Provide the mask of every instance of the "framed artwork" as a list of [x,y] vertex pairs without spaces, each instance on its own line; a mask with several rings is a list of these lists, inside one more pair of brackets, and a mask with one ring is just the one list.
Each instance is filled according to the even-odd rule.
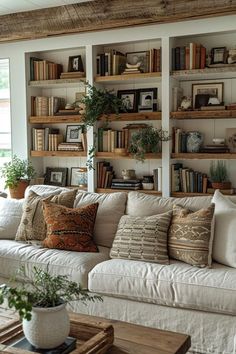
[[226,63],[227,55],[227,51],[226,47],[218,47],[216,48],[212,48],[211,51],[211,64],[221,64]]
[[118,90],[117,94],[118,98],[122,99],[124,107],[126,112],[137,112],[137,90]]
[[45,184],[59,186],[66,186],[68,169],[66,168],[53,168],[47,167],[46,169]]
[[218,104],[223,104],[223,82],[218,82],[220,83],[206,83],[192,84],[192,100],[193,106],[196,110],[202,106],[207,106],[210,99],[211,99],[211,102],[215,102],[216,106]]
[[68,68],[68,72],[84,72],[83,64],[81,55],[76,55],[78,56],[69,56]]
[[83,187],[87,187],[87,182],[88,178],[87,173],[87,168],[85,167],[72,167],[71,170],[71,174],[70,185],[72,186]]
[[157,111],[157,88],[148,88],[146,89],[139,89],[138,92],[138,112],[144,112],[142,111],[150,112]]
[[71,143],[76,143],[81,142],[81,139],[82,125],[67,125],[66,130],[66,142]]
[[139,68],[141,72],[149,72],[149,51],[142,51],[138,52],[130,52],[126,53],[126,60],[128,64],[135,65],[139,64],[138,68]]

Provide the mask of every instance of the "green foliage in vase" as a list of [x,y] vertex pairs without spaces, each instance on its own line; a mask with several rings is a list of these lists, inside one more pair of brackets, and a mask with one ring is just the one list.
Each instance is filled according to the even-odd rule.
[[83,288],[81,285],[69,280],[67,275],[60,275],[54,276],[50,274],[47,267],[46,271],[36,267],[33,268],[33,274],[31,279],[26,274],[24,267],[20,269],[19,274],[28,283],[23,283],[17,286],[9,286],[4,284],[0,286],[0,304],[2,304],[6,298],[9,308],[14,308],[19,314],[21,319],[31,320],[31,315],[32,307],[44,307],[42,308],[54,307],[70,301],[82,301],[85,305],[87,301],[93,301],[97,300],[102,301],[101,297],[97,295],[90,295],[88,290]]
[[227,182],[229,181],[228,176],[228,174],[225,162],[221,160],[217,161],[212,161],[210,167],[210,172],[209,170],[210,178],[211,182]]
[[161,142],[170,140],[170,137],[167,131],[161,130],[163,129],[158,129],[151,126],[147,126],[146,128],[143,128],[138,131],[133,133],[130,140],[130,144],[129,151],[133,156],[135,159],[143,162],[145,159],[145,154],[148,153],[157,153],[161,151]]

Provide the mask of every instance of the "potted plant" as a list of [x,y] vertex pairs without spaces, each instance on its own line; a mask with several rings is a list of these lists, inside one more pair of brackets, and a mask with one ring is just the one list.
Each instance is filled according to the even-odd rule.
[[147,127],[141,129],[136,132],[133,133],[130,140],[129,152],[133,155],[134,158],[140,161],[144,161],[146,152],[147,153],[156,153],[161,151],[161,142],[170,140],[170,136],[169,136],[167,131],[163,131],[162,129],[158,129],[151,126],[147,126]]
[[210,174],[210,180],[212,184],[212,188],[217,189],[230,189],[231,187],[231,183],[228,178],[228,175],[226,165],[224,161],[220,160],[216,162],[213,162],[212,160],[210,167],[209,176]]
[[12,198],[20,199],[24,197],[24,193],[26,188],[29,184],[30,179],[35,176],[35,170],[30,161],[21,159],[14,155],[11,161],[5,163],[1,169],[1,175],[5,180],[5,188],[9,187],[10,194]]
[[99,300],[102,301],[101,297],[97,295],[90,295],[87,289],[83,289],[81,285],[69,280],[67,276],[63,275],[54,276],[50,274],[47,267],[46,271],[36,267],[33,267],[32,279],[26,276],[25,269],[21,268],[19,272],[30,284],[22,284],[13,287],[5,285],[0,285],[0,305],[6,299],[9,307],[14,309],[19,312],[20,317],[23,321],[23,331],[28,341],[37,348],[46,349],[55,348],[64,342],[69,333],[70,327],[68,314],[65,307],[67,302],[78,300],[83,302]]

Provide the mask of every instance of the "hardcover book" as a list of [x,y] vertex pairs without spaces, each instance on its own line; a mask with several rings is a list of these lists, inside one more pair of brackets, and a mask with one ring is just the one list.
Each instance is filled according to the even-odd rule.
[[28,341],[25,337],[21,339],[13,344],[12,343],[12,347],[14,347],[18,348],[32,352],[40,353],[45,354],[67,354],[69,353],[76,348],[76,339],[71,337],[67,337],[67,338],[64,343],[63,343],[59,346],[53,349],[42,349],[36,348],[28,342]]

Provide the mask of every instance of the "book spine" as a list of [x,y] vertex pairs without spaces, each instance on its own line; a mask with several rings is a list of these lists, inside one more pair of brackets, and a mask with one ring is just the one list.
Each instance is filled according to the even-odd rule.
[[190,69],[190,50],[189,46],[186,46],[185,49],[185,69],[188,70]]
[[173,55],[171,56],[172,62],[172,71],[175,71],[176,69],[175,58],[175,54],[176,48],[172,48],[171,54]]
[[162,191],[162,167],[158,167],[158,191]]
[[206,49],[205,47],[201,45],[200,52],[200,69],[204,69],[206,66]]
[[185,47],[180,47],[180,70],[184,70],[185,68]]
[[195,69],[200,69],[200,56],[201,48],[200,44],[196,44],[196,58]]
[[175,50],[175,70],[180,70],[180,47],[176,47]]

